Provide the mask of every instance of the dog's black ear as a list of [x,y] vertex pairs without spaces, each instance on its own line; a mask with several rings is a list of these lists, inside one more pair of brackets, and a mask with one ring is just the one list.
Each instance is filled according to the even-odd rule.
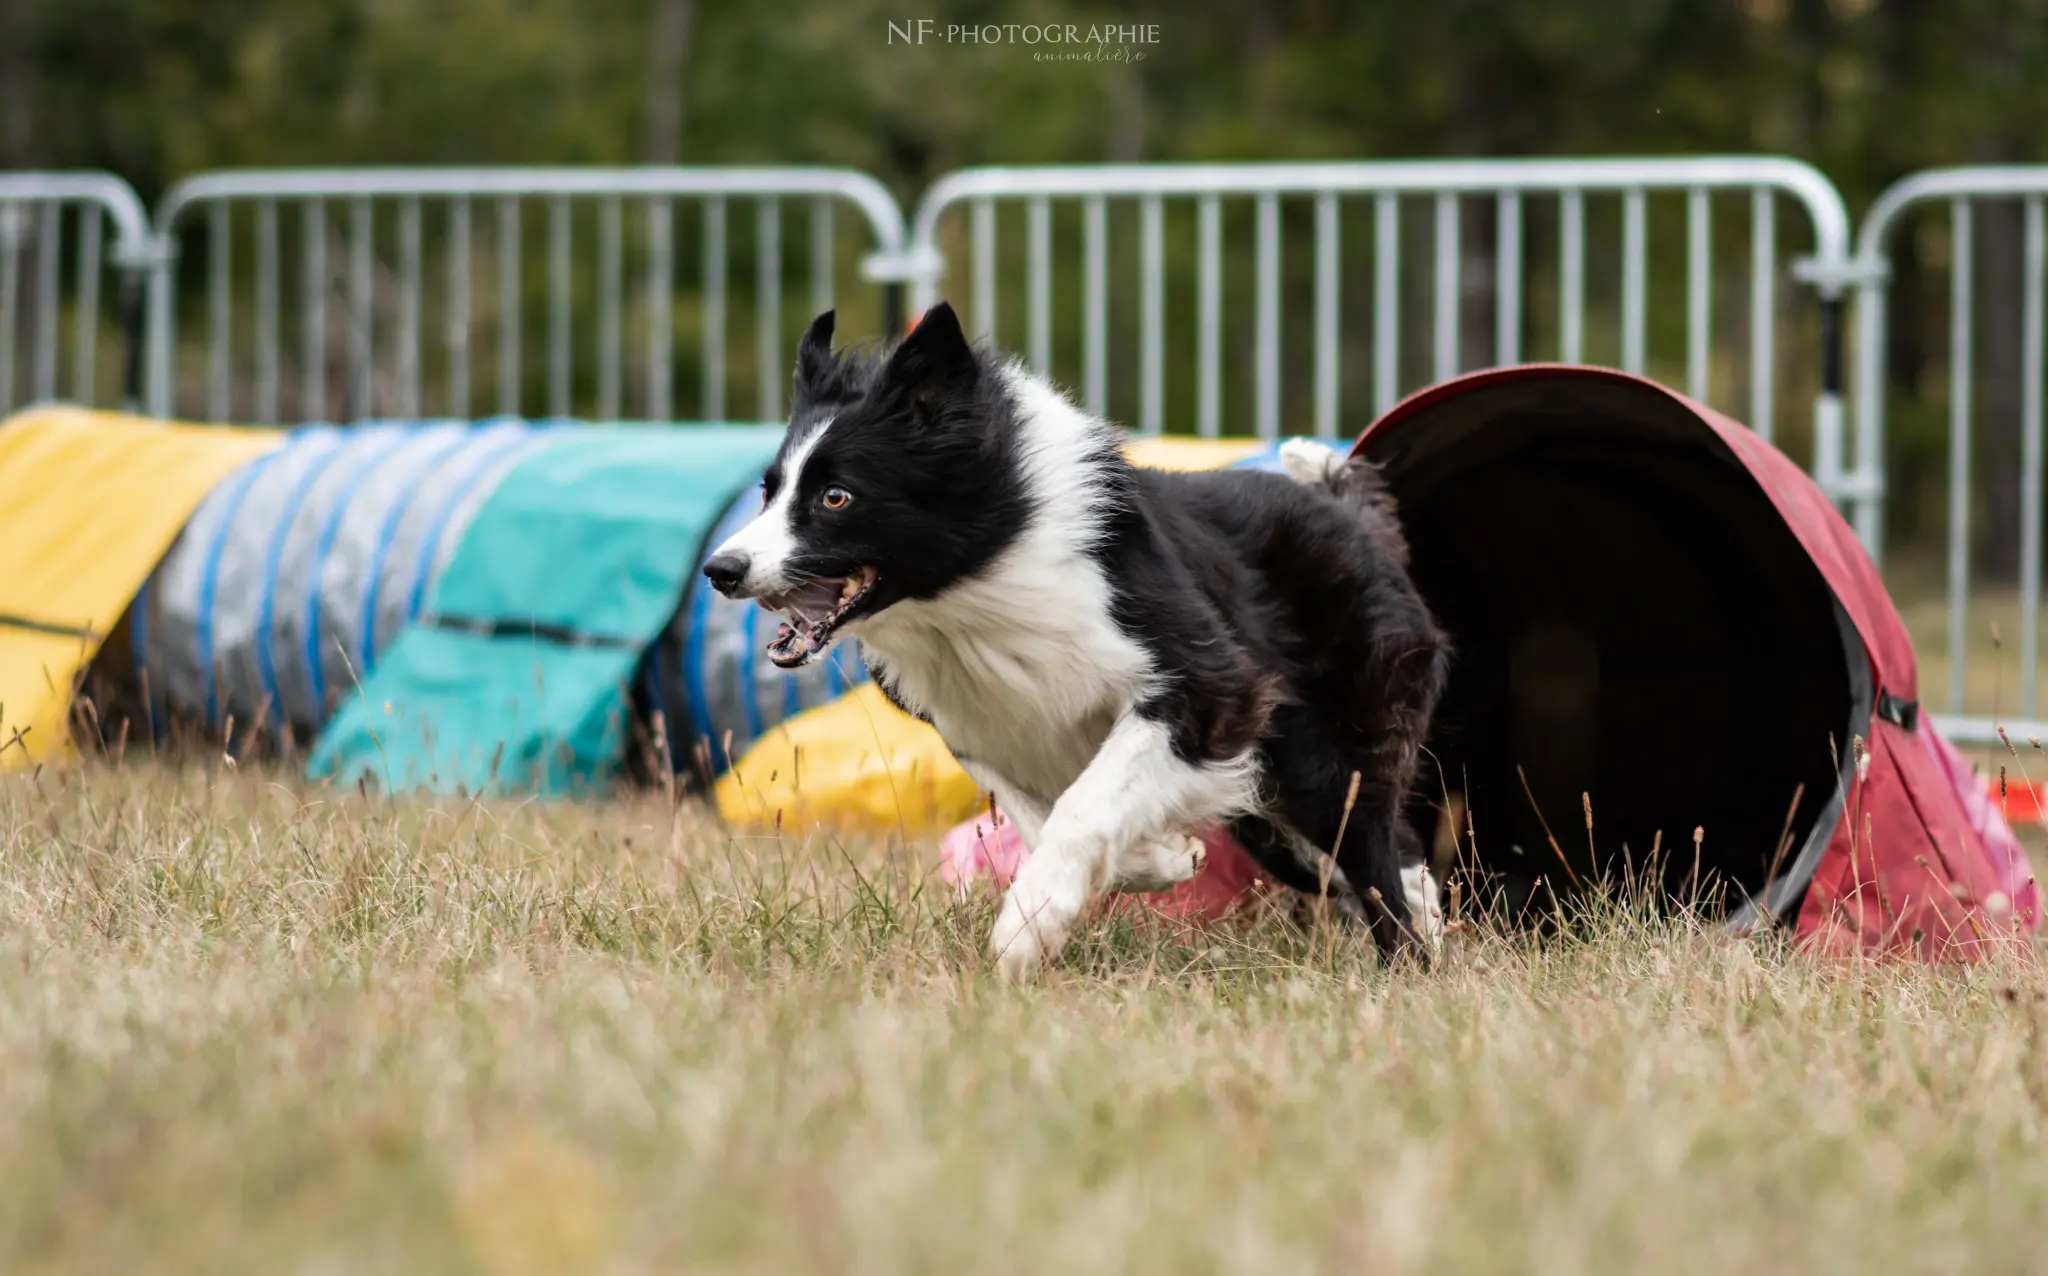
[[816,317],[806,330],[798,346],[793,383],[792,405],[799,408],[816,398],[837,371],[837,364],[832,352],[831,341],[835,326],[836,310],[827,310]]
[[927,311],[891,355],[884,375],[894,389],[909,396],[914,411],[925,424],[936,421],[948,399],[972,391],[980,374],[979,363],[951,305],[942,301]]

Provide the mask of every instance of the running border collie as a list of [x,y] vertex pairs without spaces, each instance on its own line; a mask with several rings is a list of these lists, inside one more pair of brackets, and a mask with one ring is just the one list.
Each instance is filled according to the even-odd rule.
[[1031,852],[1009,889],[990,941],[1001,971],[1021,976],[1057,955],[1093,899],[1107,890],[1157,890],[1195,875],[1203,860],[1194,828],[1220,821],[1276,881],[1331,900],[1367,927],[1383,954],[1425,953],[1442,926],[1419,838],[1406,817],[1425,739],[1446,675],[1448,644],[1407,574],[1407,550],[1391,498],[1373,467],[1302,441],[1283,448],[1285,475],[1253,471],[1164,473],[1131,465],[1111,424],[1079,409],[1042,377],[967,340],[950,305],[939,303],[891,350],[832,350],[833,312],[818,316],[799,343],[789,430],[763,481],[761,513],[716,549],[703,570],[715,589],[782,615],[768,654],[778,666],[799,668],[851,634],[888,699],[936,728],[958,760],[1015,824]]

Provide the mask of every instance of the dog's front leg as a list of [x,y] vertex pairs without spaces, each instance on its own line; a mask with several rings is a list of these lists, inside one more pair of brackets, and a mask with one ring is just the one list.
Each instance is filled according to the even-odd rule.
[[[1105,889],[1112,892],[1145,893],[1165,890],[1196,877],[1206,860],[1206,846],[1199,836],[1172,832],[1160,840],[1140,842],[1125,849],[1111,865]],[[956,755],[956,759],[982,790],[994,796],[998,809],[1016,828],[1027,849],[1036,849],[1041,840],[1050,807],[1024,792],[986,764]]]
[[1011,885],[990,942],[1003,974],[1025,975],[1059,952],[1091,899],[1112,886],[1135,848],[1176,838],[1190,828],[1242,810],[1252,794],[1253,768],[1247,755],[1220,761],[1190,761],[1176,754],[1167,725],[1129,709],[1118,720],[1092,760],[1053,805],[1035,846]]

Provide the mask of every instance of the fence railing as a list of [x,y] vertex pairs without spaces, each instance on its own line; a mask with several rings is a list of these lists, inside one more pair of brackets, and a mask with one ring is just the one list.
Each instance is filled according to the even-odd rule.
[[[2000,723],[2016,739],[2048,737],[2048,725],[2038,721],[2043,515],[2044,286],[2048,286],[2048,165],[1968,167],[1923,171],[1894,183],[1871,205],[1860,226],[1855,264],[1857,341],[1856,414],[1858,491],[1869,493],[1857,529],[1874,554],[1882,547],[1887,394],[1892,353],[1888,332],[1888,297],[1894,284],[1891,255],[1901,227],[1927,206],[1946,203],[1949,310],[1947,377],[1946,677],[1944,731],[1965,742],[1995,744]],[[2018,287],[2021,300],[2016,366],[2018,380],[2017,571],[2018,720],[1998,716],[2003,706],[1973,695],[1973,671],[1997,679],[1999,655],[1984,656],[1994,641],[1992,615],[1978,616],[1972,611],[1973,508],[1982,504],[1973,471],[1980,376],[1976,370],[1978,257],[1976,246],[1979,205],[1986,201],[2017,201],[2024,224]]]
[[[58,395],[91,404],[122,397],[156,413],[261,421],[491,414],[674,417],[781,416],[790,340],[810,311],[857,298],[883,331],[900,330],[905,288],[920,309],[950,280],[970,322],[1076,386],[1089,404],[1149,431],[1346,434],[1415,386],[1480,365],[1538,358],[1601,362],[1658,375],[1774,434],[1790,383],[1813,388],[1813,470],[1875,556],[1884,547],[1892,257],[1902,228],[1917,219],[1944,249],[1950,294],[1947,379],[1946,709],[1963,739],[1988,739],[1990,718],[1967,716],[1987,590],[1972,591],[1973,552],[1982,555],[1983,359],[1987,201],[2007,202],[2021,283],[2007,286],[2017,393],[1991,406],[2011,448],[2017,603],[2017,710],[2037,719],[2042,564],[2048,166],[1933,170],[1897,182],[1868,209],[1852,252],[1843,202],[1817,169],[1778,157],[969,168],[938,180],[908,220],[878,181],[838,169],[312,169],[208,173],[175,185],[151,219],[123,181],[103,173],[0,173],[0,409]],[[1840,299],[1856,292],[1854,460],[1841,420]],[[122,361],[102,354],[117,323],[128,325]],[[176,326],[198,322],[203,335],[180,343]],[[1788,204],[1804,226],[1778,225]]]
[[[0,174],[0,417],[23,402],[55,399],[68,387],[66,398],[89,405],[111,397],[102,384],[132,384],[127,378],[108,378],[98,356],[102,323],[109,318],[127,322],[139,314],[138,272],[146,265],[149,237],[146,210],[128,185],[111,174],[88,172],[21,172]],[[104,306],[113,278],[102,268],[110,263],[123,286],[115,295],[128,311]],[[140,342],[129,340],[127,349],[139,353]]]
[[[1174,426],[1210,436],[1224,431],[1226,207],[1251,204],[1251,422],[1258,435],[1275,437],[1290,419],[1326,437],[1339,434],[1348,360],[1343,353],[1346,214],[1369,198],[1371,207],[1371,409],[1384,412],[1406,389],[1490,363],[1517,363],[1535,354],[1576,363],[1588,358],[1589,202],[1608,196],[1620,203],[1617,365],[1641,373],[1649,363],[1650,202],[1655,195],[1684,197],[1684,384],[1693,397],[1709,400],[1714,340],[1714,197],[1727,192],[1749,195],[1748,422],[1768,438],[1773,432],[1781,274],[1776,202],[1786,196],[1805,214],[1812,252],[1796,271],[1822,298],[1822,373],[1815,409],[1816,470],[1825,488],[1842,487],[1838,299],[1849,250],[1849,217],[1832,183],[1807,164],[1770,156],[1672,159],[1574,159],[1013,167],[960,170],[939,180],[917,206],[906,256],[917,308],[932,304],[952,255],[969,257],[973,330],[994,336],[999,316],[997,205],[1021,203],[1026,211],[1024,350],[1041,370],[1054,364],[1054,202],[1078,201],[1081,209],[1079,386],[1088,405],[1099,412],[1110,402],[1110,280],[1117,272],[1110,246],[1111,201],[1136,204],[1136,344],[1136,425],[1153,433],[1168,425],[1168,328],[1192,306],[1192,412],[1175,414]],[[1310,413],[1283,413],[1283,317],[1285,200],[1312,205]],[[1429,365],[1425,376],[1403,378],[1403,207],[1415,197],[1430,202]],[[1548,351],[1533,350],[1536,289],[1525,207],[1541,201],[1554,207],[1555,267],[1545,274],[1556,316]],[[1166,243],[1169,205],[1193,204],[1195,274],[1169,312]],[[1474,202],[1491,225],[1490,267],[1479,281],[1464,277],[1473,245],[1463,220]],[[1490,302],[1492,344],[1475,352],[1463,331],[1475,292]],[[963,208],[969,223],[964,250],[948,216]]]
[[[697,414],[713,420],[729,415],[728,373],[749,366],[757,386],[753,411],[766,420],[781,416],[785,366],[783,206],[789,200],[808,202],[808,302],[814,310],[834,304],[842,249],[834,210],[851,205],[861,252],[886,265],[900,248],[904,225],[897,203],[873,177],[843,168],[415,168],[255,170],[202,174],[177,183],[157,208],[149,306],[149,409],[167,416],[178,402],[178,251],[192,223],[203,218],[207,322],[204,415],[215,420],[281,421],[473,414],[473,367],[488,356],[499,415],[535,415],[522,371],[529,337],[524,224],[534,202],[545,207],[544,410],[615,418],[626,408],[624,356],[629,344],[641,351],[642,410],[650,420],[674,416],[678,271],[677,213],[691,211],[700,237],[687,324],[696,329]],[[730,341],[731,202],[751,204],[754,340],[743,352]],[[296,221],[296,394],[287,403],[283,243],[288,221]],[[472,350],[480,294],[494,313],[495,348]],[[575,242],[579,231],[596,245],[594,279],[579,286]],[[425,394],[428,345],[440,346],[438,395]],[[237,287],[237,244],[254,259],[250,286]],[[442,303],[430,319],[422,301],[431,268]],[[627,257],[636,258],[639,298],[629,297]],[[439,341],[427,340],[427,323],[439,322]]]

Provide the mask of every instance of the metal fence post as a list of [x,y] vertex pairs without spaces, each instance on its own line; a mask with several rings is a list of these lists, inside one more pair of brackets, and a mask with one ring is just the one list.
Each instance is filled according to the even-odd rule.
[[[2041,211],[2048,198],[2048,164],[1929,169],[1900,179],[1882,192],[1861,218],[1850,281],[1857,288],[1856,424],[1859,472],[1851,489],[1858,498],[1857,528],[1875,554],[1882,538],[1882,460],[1887,433],[1889,245],[1909,211],[1945,203],[1951,220],[1950,325],[1947,570],[1947,713],[1935,719],[1938,730],[1960,743],[1998,746],[2005,737],[2048,738],[2048,721],[2039,719],[2040,605],[2043,570],[2042,390],[2045,358],[2042,339],[2048,289],[2048,216]],[[2022,262],[2020,476],[2018,612],[2017,653],[2018,713],[2001,718],[2002,704],[1970,706],[1965,674],[1970,655],[1972,447],[1974,303],[1971,272],[1978,249],[1969,233],[1973,200],[2019,200],[2027,220]]]
[[[57,299],[64,286],[61,238],[64,209],[75,209],[79,219],[74,286],[76,294],[72,398],[92,405],[102,260],[113,262],[121,272],[121,325],[123,332],[123,402],[131,407],[138,398],[138,357],[143,349],[136,273],[147,259],[148,217],[138,197],[122,179],[104,172],[28,172],[0,173],[0,241],[28,223],[28,211],[39,210],[35,232],[38,261],[35,314],[30,320],[36,354],[32,372],[19,379],[33,397],[54,397],[59,385],[56,373],[61,309]],[[0,343],[16,341],[12,311],[0,326]],[[0,394],[0,417],[12,406],[8,395]],[[114,238],[107,244],[103,223],[112,221]],[[13,255],[0,245],[9,262],[0,262],[0,273],[5,273]],[[0,310],[10,306],[8,298],[0,298]]]

